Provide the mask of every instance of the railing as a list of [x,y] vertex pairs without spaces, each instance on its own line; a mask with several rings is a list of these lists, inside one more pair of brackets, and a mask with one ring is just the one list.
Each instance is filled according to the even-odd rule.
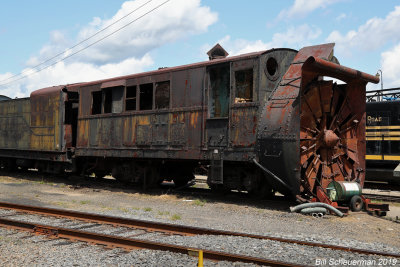
[[368,91],[366,93],[366,102],[376,102],[387,101],[400,100],[400,88],[392,88],[388,89],[384,89],[380,90]]

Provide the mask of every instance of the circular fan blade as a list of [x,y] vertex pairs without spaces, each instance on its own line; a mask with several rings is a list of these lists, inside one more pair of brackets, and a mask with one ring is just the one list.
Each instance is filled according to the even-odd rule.
[[359,165],[358,153],[358,149],[360,149],[358,136],[362,129],[358,127],[365,113],[360,107],[355,107],[350,99],[355,97],[357,92],[352,87],[348,88],[346,84],[337,85],[331,81],[326,81],[311,82],[304,90],[305,94],[301,97],[300,132],[300,143],[301,149],[300,158],[302,181],[304,181],[302,185],[306,194],[315,194],[315,186],[321,186],[324,191],[333,180],[340,181],[356,179],[356,172]]
[[329,113],[331,109],[331,101],[333,93],[332,86],[333,88],[333,82],[331,81],[322,81],[320,84],[320,96],[321,100],[322,110],[324,113]]
[[310,87],[304,96],[304,99],[306,103],[307,103],[311,110],[311,111],[316,119],[317,119],[321,118],[322,114],[322,111],[320,99],[319,88],[318,83],[314,83],[310,85]]

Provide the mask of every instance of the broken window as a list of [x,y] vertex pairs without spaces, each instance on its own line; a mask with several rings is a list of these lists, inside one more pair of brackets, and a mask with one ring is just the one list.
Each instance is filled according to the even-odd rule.
[[126,103],[125,110],[128,111],[132,110],[136,110],[136,97],[137,87],[135,86],[130,86],[126,87]]
[[163,81],[165,82],[160,82],[156,83],[155,100],[155,109],[167,109],[169,108],[170,92],[170,81]]
[[118,113],[122,112],[122,102],[124,86],[117,86],[115,87],[111,87],[103,89],[104,105],[104,109],[103,113]]
[[92,115],[98,114],[105,113],[118,113],[122,112],[122,103],[124,86],[118,86],[116,87],[112,87],[106,88],[101,91],[92,92]]
[[123,109],[123,100],[124,86],[119,86],[115,87],[109,88],[112,92],[112,103],[111,112],[114,113],[121,113]]
[[139,101],[140,99],[139,109],[142,110],[150,110],[152,109],[153,95],[153,84],[151,83],[147,84],[144,84],[140,85],[140,96]]
[[236,87],[235,96],[235,103],[241,103],[252,102],[253,100],[253,69],[247,69],[245,70],[236,71],[235,74],[235,89]]
[[96,114],[101,114],[102,106],[102,92],[100,91],[94,91],[96,92],[92,92],[92,107],[91,114],[95,115]]
[[214,67],[209,70],[210,90],[211,88],[210,97],[210,117],[228,117],[229,113],[229,107],[230,85],[230,65],[221,65],[223,66]]
[[108,88],[103,90],[104,100],[104,113],[111,113],[112,109],[112,93],[111,88]]

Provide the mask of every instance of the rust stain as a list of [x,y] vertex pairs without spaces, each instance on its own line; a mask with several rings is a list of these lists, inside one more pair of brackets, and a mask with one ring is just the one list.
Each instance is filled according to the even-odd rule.
[[137,124],[140,125],[150,125],[150,115],[139,115],[141,116],[137,116]]
[[196,129],[198,119],[199,115],[199,113],[197,112],[194,112],[190,113],[190,126],[194,128],[192,129]]

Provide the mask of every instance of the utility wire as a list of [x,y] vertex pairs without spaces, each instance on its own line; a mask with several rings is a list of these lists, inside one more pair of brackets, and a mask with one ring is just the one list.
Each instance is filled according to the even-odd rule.
[[[138,10],[152,1],[153,0],[149,0],[149,1],[140,6],[126,15],[122,17],[113,23],[102,29],[91,36],[85,39],[71,47],[61,52],[50,58],[39,64],[32,67],[32,69],[35,69],[40,66],[69,51],[83,43],[98,35],[100,33],[104,31],[117,23],[123,19],[127,17]],[[6,79],[0,81],[0,83],[2,83],[13,78],[21,75],[28,71],[23,72],[14,75]]]
[[[55,65],[60,62],[65,60],[79,53],[100,42],[112,35],[127,27],[145,16],[159,8],[171,0],[167,0],[162,3],[144,14],[114,31],[98,40],[71,54],[60,59],[56,61],[51,64],[39,69],[38,69],[31,73],[24,75],[19,78],[6,83],[0,84],[0,87],[10,84],[23,79]],[[41,65],[76,47],[86,41],[92,38],[121,20],[142,7],[153,0],[150,0],[144,4],[128,14],[118,20],[117,21],[84,40],[70,48],[61,53],[60,53],[44,62],[34,66],[37,67]],[[23,74],[23,72],[13,76],[14,77],[19,76]],[[13,77],[8,77],[5,81],[10,79]]]

